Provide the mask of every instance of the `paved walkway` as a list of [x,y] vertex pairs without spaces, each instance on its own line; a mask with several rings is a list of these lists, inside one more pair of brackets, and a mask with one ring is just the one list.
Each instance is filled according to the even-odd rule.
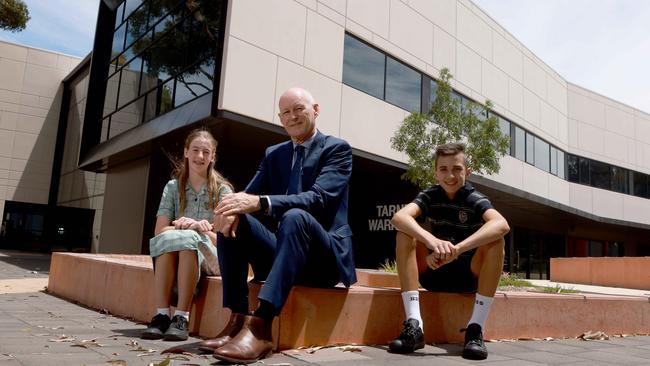
[[[209,365],[222,364],[210,356],[198,354],[196,346],[200,339],[191,338],[186,342],[145,341],[138,338],[143,325],[83,307],[41,291],[46,284],[49,256],[16,252],[0,251],[0,282],[9,280],[13,281],[12,291],[0,291],[0,365]],[[484,364],[493,365],[642,365],[650,365],[650,336],[613,337],[608,340],[583,341],[574,339],[488,343],[490,354],[487,360],[479,362],[463,360],[460,356],[460,345],[428,345],[419,352],[409,355],[387,354],[385,346],[345,346],[306,350],[287,350],[255,365],[456,365]],[[42,280],[40,288],[34,289],[34,281]],[[185,353],[162,353],[166,350]]]

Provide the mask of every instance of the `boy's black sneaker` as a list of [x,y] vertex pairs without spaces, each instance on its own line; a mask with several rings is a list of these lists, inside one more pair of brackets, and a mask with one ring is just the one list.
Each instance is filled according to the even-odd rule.
[[466,359],[477,360],[482,360],[487,358],[488,352],[483,340],[482,329],[480,325],[475,323],[471,323],[465,330],[464,328],[465,334],[464,348],[462,353],[462,357]]
[[184,317],[180,315],[175,315],[171,320],[171,324],[167,330],[164,334],[164,340],[169,341],[183,341],[188,339],[188,320]]
[[141,338],[146,339],[161,339],[164,337],[164,333],[168,330],[171,320],[169,316],[164,314],[156,314],[152,319],[147,329],[142,332]]
[[389,351],[393,353],[398,353],[402,354],[411,353],[418,349],[424,348],[424,336],[418,320],[410,318],[403,322],[404,328],[398,337],[389,343]]

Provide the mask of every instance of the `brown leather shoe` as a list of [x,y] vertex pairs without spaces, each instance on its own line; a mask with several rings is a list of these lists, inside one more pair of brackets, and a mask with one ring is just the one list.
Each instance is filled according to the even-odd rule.
[[218,359],[237,364],[245,364],[255,362],[266,357],[272,353],[273,347],[272,333],[271,329],[272,321],[266,321],[261,318],[253,316],[246,316],[244,324],[240,332],[228,343],[214,352],[214,357]]
[[227,324],[221,332],[215,338],[203,341],[198,346],[199,350],[210,353],[213,353],[217,348],[221,347],[230,341],[233,337],[237,335],[242,328],[246,314],[232,313],[229,320]]

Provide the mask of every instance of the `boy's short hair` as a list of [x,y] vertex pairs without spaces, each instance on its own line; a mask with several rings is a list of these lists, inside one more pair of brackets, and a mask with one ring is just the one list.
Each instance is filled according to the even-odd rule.
[[[435,153],[436,157],[435,166],[437,169],[438,162],[438,158],[442,156],[452,156],[456,155],[460,153],[465,153],[465,145],[462,143],[453,142],[455,143],[448,143],[437,146]],[[464,163],[467,167],[467,159],[465,156]]]

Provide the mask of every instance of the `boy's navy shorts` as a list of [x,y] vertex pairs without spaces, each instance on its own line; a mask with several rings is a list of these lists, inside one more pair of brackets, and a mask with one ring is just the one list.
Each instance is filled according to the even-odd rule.
[[419,274],[419,281],[421,286],[429,291],[436,292],[469,293],[476,293],[478,285],[478,278],[473,275],[471,271],[471,261],[476,249],[462,253],[457,259],[434,270],[429,267],[423,272]]

